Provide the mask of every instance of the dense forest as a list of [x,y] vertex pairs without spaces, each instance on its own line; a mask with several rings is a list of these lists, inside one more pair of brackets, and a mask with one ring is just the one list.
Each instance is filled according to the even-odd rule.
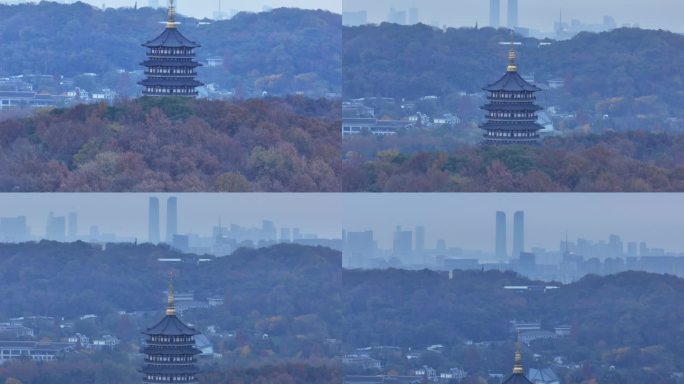
[[85,192],[150,191],[217,191],[228,192],[251,191],[339,191],[340,103],[322,99],[316,100],[293,96],[282,99],[259,99],[229,102],[170,98],[143,98],[112,105],[81,105],[73,108],[44,111],[26,119],[0,121],[0,191],[81,191]]
[[[684,112],[684,78],[681,71],[681,64],[684,60],[684,36],[666,31],[623,28],[599,34],[584,32],[567,41],[541,40],[517,37],[524,44],[519,47],[519,66],[522,73],[534,75],[537,82],[544,84],[551,79],[565,80],[565,88],[544,92],[545,103],[576,113],[579,117],[638,115],[643,119],[655,116],[661,119],[682,116]],[[343,93],[346,98],[377,96],[414,100],[426,95],[447,96],[460,92],[480,92],[481,88],[499,78],[505,69],[507,48],[499,43],[510,41],[508,30],[463,28],[440,30],[425,25],[405,26],[382,24],[357,27],[344,27],[343,32]]]
[[[72,353],[55,363],[21,361],[0,366],[0,381],[15,377],[25,384],[68,384],[125,382],[140,379],[136,369],[141,363],[136,355],[141,330],[154,324],[162,315],[169,272],[173,272],[176,292],[193,292],[198,301],[213,297],[225,298],[223,306],[186,311],[182,315],[184,320],[203,332],[211,325],[221,331],[223,336],[209,334],[215,351],[222,354],[222,358],[201,362],[204,383],[267,383],[288,384],[299,382],[327,384],[339,382],[340,368],[334,359],[336,351],[330,348],[328,340],[340,340],[340,315],[341,253],[326,248],[291,245],[282,245],[261,249],[242,249],[227,257],[200,262],[198,256],[181,254],[164,246],[121,244],[94,245],[83,243],[62,244],[44,241],[17,245],[0,244],[0,288],[6,295],[0,306],[0,318],[37,315],[76,320],[72,331],[94,336],[113,334],[123,342],[117,350],[94,353]],[[57,340],[65,335],[57,320],[55,324],[37,323],[34,327],[40,340]],[[157,258],[181,258],[183,263],[162,263]],[[77,320],[84,314],[97,315],[96,320]],[[134,311],[152,311],[137,316]],[[234,332],[234,337],[226,336],[226,332]]]
[[[303,382],[327,384],[339,379],[340,369],[334,358],[357,347],[388,345],[419,350],[433,344],[445,345],[444,353],[424,353],[418,362],[440,369],[464,367],[473,378],[487,376],[487,372],[508,372],[513,349],[510,320],[539,320],[545,330],[561,325],[571,325],[571,335],[557,339],[537,341],[525,347],[525,366],[545,365],[556,355],[584,369],[562,371],[568,384],[601,380],[613,365],[624,383],[670,382],[670,374],[684,369],[680,357],[684,351],[684,310],[680,304],[684,298],[684,278],[640,272],[628,272],[604,277],[590,276],[556,290],[517,292],[502,289],[508,285],[549,284],[526,279],[511,272],[454,271],[452,279],[444,272],[391,270],[341,270],[341,253],[323,248],[283,245],[257,250],[243,249],[228,257],[200,263],[197,256],[180,254],[163,246],[124,244],[93,245],[84,243],[62,244],[47,242],[0,246],[0,287],[5,298],[0,304],[0,317],[37,314],[73,318],[89,312],[100,316],[92,323],[76,321],[74,331],[87,330],[96,335],[108,331],[122,339],[123,345],[113,352],[70,354],[54,364],[19,362],[0,366],[0,380],[15,377],[26,384],[79,383],[83,381],[105,383],[108,376],[130,381],[138,362],[129,355],[135,353],[139,330],[161,316],[164,288],[171,270],[175,272],[177,292],[194,291],[196,298],[225,297],[222,307],[186,311],[183,319],[204,331],[209,324],[238,334],[232,338],[211,337],[216,350],[223,354],[222,360],[203,363],[203,374],[208,382],[281,383]],[[140,323],[131,314],[119,315],[118,310],[158,310]],[[55,324],[56,331],[44,325],[37,333],[44,340],[54,339],[60,328]],[[406,359],[400,356],[397,360],[386,360],[387,367],[399,369]],[[163,264],[157,258],[182,258],[183,263]],[[250,336],[267,332],[270,339]],[[59,381],[39,381],[47,376]],[[534,352],[541,355],[535,361],[531,357]]]
[[380,139],[367,136],[344,140],[342,146],[345,157],[341,170],[343,188],[347,191],[410,192],[448,191],[519,192],[670,192],[684,191],[684,135],[632,131],[623,133],[583,134],[547,138],[538,146],[472,146],[458,141],[457,132],[446,136],[404,134]]
[[[528,367],[547,364],[555,356],[563,356],[568,361],[582,364],[585,371],[578,377],[565,377],[566,382],[589,382],[593,379],[602,382],[599,372],[606,372],[609,366],[617,366],[617,373],[623,375],[622,383],[656,382],[671,382],[670,374],[684,369],[681,358],[684,348],[684,309],[680,304],[684,298],[684,280],[674,276],[632,272],[604,277],[588,276],[575,283],[551,291],[522,293],[503,290],[505,285],[545,284],[527,280],[509,272],[454,272],[453,280],[443,273],[428,271],[368,271],[352,270],[343,273],[342,305],[344,342],[351,347],[382,345],[421,348],[435,344],[446,345],[449,357],[432,356],[432,366],[464,366],[469,373],[486,377],[488,372],[508,372],[511,366],[513,348],[509,320],[541,321],[544,330],[566,324],[572,327],[571,336],[532,342],[531,349],[543,356],[535,362],[526,346],[525,362]],[[485,342],[480,348],[464,342],[468,340],[476,343]],[[504,340],[503,345],[489,342]]]
[[[241,13],[229,20],[199,24],[200,20],[179,16],[182,32],[190,39],[202,44],[197,56],[203,63],[208,58],[224,58],[224,66],[220,68],[204,68],[199,75],[207,82],[215,82],[223,88],[241,90],[249,94],[266,91],[273,94],[301,92],[318,95],[341,92],[341,17],[329,12],[281,8],[263,13]],[[95,73],[103,76],[105,84],[125,95],[133,85],[125,73],[120,75],[115,72],[120,69],[128,71],[139,70],[146,51],[141,44],[156,37],[164,29],[160,21],[166,20],[166,10],[147,8],[100,9],[80,2],[68,5],[45,1],[36,4],[0,5],[0,38],[3,42],[3,54],[0,58],[0,76],[35,74],[72,77],[85,73]]]

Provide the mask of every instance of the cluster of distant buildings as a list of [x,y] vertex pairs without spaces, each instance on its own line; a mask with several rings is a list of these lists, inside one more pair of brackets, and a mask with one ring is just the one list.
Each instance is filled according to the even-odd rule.
[[[159,197],[150,197],[148,201],[148,232],[147,239],[139,239],[154,244],[164,243],[179,251],[187,253],[226,256],[241,248],[262,248],[281,243],[293,243],[312,246],[323,246],[341,251],[342,243],[341,239],[322,238],[315,234],[306,232],[297,227],[277,227],[272,220],[263,220],[260,227],[251,228],[233,224],[224,227],[219,220],[218,225],[213,227],[212,233],[206,236],[192,233],[183,233],[179,232],[178,197],[173,196],[166,198],[165,222],[165,232],[162,238],[161,203]],[[45,235],[37,237],[31,232],[26,216],[8,217],[0,217],[0,243],[19,243],[42,239],[60,242],[84,241],[99,244],[125,242],[139,242],[137,238],[127,237],[109,233],[101,233],[98,225],[91,226],[87,235],[79,232],[79,214],[71,211],[66,215],[61,215],[50,212],[45,223]]]
[[[553,31],[547,32],[521,26],[519,22],[519,0],[506,0],[506,25],[502,23],[502,0],[489,0],[489,26],[493,28],[507,27],[524,36],[542,38],[552,37],[559,40],[569,39],[581,32],[587,31],[592,32],[602,32],[616,29],[618,25],[613,17],[605,15],[601,23],[586,23],[576,19],[564,22],[562,10],[559,11],[559,19],[553,22]],[[407,9],[398,9],[391,7],[383,21],[401,25],[414,25],[426,21],[420,19],[420,10],[416,7],[411,7]],[[360,26],[369,24],[368,12],[363,10],[344,11],[342,17],[344,26]],[[438,22],[432,20],[429,24],[437,28],[441,27]],[[639,27],[638,24],[624,24],[623,27]]]
[[605,275],[632,270],[673,274],[684,277],[684,255],[671,253],[659,248],[649,248],[645,242],[623,242],[618,235],[610,235],[608,241],[593,241],[579,238],[576,242],[561,241],[559,249],[554,251],[536,247],[529,249],[525,243],[525,215],[523,211],[514,212],[513,220],[512,249],[508,245],[507,216],[505,212],[496,212],[494,252],[448,248],[444,239],[438,240],[435,247],[428,247],[425,242],[426,232],[425,227],[417,226],[413,229],[395,228],[391,249],[383,249],[379,247],[373,231],[343,231],[343,267],[348,268],[382,269],[387,268],[423,269],[427,268],[446,271],[461,270],[491,270],[514,271],[528,277],[550,281],[573,282],[588,274]]

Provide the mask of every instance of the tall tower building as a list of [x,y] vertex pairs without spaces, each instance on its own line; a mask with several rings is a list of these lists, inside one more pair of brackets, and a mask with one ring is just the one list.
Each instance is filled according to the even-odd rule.
[[415,248],[417,252],[423,252],[425,248],[425,228],[422,226],[417,226],[415,229]]
[[501,3],[501,0],[490,0],[490,5],[489,12],[490,10],[489,18],[490,22],[489,25],[494,28],[499,28],[500,26]]
[[177,221],[178,223],[177,214],[177,197],[169,197],[167,201],[166,229],[166,244],[172,244],[174,236],[177,234]]
[[66,237],[66,217],[62,216],[55,216],[53,212],[50,212],[47,222],[46,227],[46,238],[53,241],[64,242]]
[[74,241],[77,239],[78,235],[78,216],[76,212],[71,212],[68,214],[67,227],[68,228],[67,233],[68,238],[70,241]]
[[398,226],[395,231],[394,235],[393,246],[393,251],[395,256],[404,257],[410,256],[412,254],[413,246],[413,235],[411,231],[402,230],[402,228]]
[[201,353],[195,346],[195,337],[199,332],[183,323],[177,316],[175,308],[173,287],[170,283],[166,315],[154,326],[142,333],[147,337],[141,352],[146,356],[141,370],[144,383],[153,384],[166,384],[170,383],[195,384],[199,382],[196,376],[199,372],[196,356]]
[[518,0],[508,0],[508,26],[509,28],[514,30],[514,29],[518,28]]
[[484,88],[488,92],[487,103],[482,107],[486,112],[486,122],[479,127],[484,131],[483,137],[485,144],[536,144],[539,140],[539,131],[544,128],[537,123],[537,114],[542,108],[535,104],[536,100],[535,93],[542,90],[523,79],[518,72],[517,55],[512,42],[508,57],[509,61],[506,72],[500,79]]
[[506,242],[507,238],[506,221],[506,213],[499,211],[496,214],[496,238],[495,251],[497,259],[503,259],[507,258],[507,249]]
[[194,49],[201,47],[198,43],[189,40],[183,36],[177,28],[178,24],[175,20],[175,11],[174,0],[169,0],[168,19],[165,30],[156,38],[142,45],[148,49],[147,58],[141,65],[146,67],[145,73],[146,78],[138,83],[144,87],[143,96],[171,96],[194,97],[198,95],[196,88],[204,84],[196,80],[197,75],[196,68],[202,65],[195,60]]
[[414,25],[419,23],[420,21],[419,13],[419,9],[415,7],[413,7],[409,9],[408,16],[408,21],[409,25]]
[[525,251],[524,232],[524,211],[517,211],[514,215],[513,241],[513,258],[520,257],[520,254]]
[[532,384],[532,382],[525,376],[524,371],[522,364],[522,357],[520,349],[520,343],[519,340],[516,346],[515,359],[514,367],[511,374],[501,384]]
[[150,243],[157,244],[160,242],[160,212],[159,199],[156,197],[149,197],[148,214],[148,240]]

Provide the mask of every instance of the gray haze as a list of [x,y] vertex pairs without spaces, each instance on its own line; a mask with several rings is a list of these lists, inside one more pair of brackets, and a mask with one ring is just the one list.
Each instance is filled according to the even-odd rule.
[[416,225],[425,225],[426,247],[434,248],[437,239],[446,239],[447,246],[493,252],[495,235],[495,212],[501,210],[507,213],[509,240],[511,245],[513,213],[518,210],[525,210],[526,248],[541,247],[556,251],[567,230],[570,240],[581,238],[593,240],[607,240],[610,234],[620,235],[624,241],[645,241],[651,246],[678,252],[684,251],[684,194],[458,194],[361,194],[344,196],[343,213],[343,227],[348,230],[373,230],[381,248],[391,248],[393,233],[396,225],[413,230]]
[[[545,31],[553,31],[553,23],[558,20],[562,8],[564,22],[575,18],[586,23],[601,23],[604,15],[613,16],[618,24],[639,24],[642,28],[655,29],[665,29],[677,32],[684,32],[684,25],[681,21],[684,10],[684,1],[680,0],[519,0],[519,14],[520,26]],[[489,21],[489,0],[343,0],[343,11],[367,10],[369,22],[377,22],[385,19],[391,6],[404,11],[410,7],[419,8],[421,21],[428,24],[455,26],[474,26],[476,22],[485,27]],[[507,0],[501,0],[502,13],[501,17],[502,25],[506,23]]]
[[213,226],[217,226],[220,217],[224,226],[235,224],[247,227],[261,227],[261,220],[272,220],[277,227],[298,227],[308,233],[312,233],[325,238],[340,238],[341,226],[338,219],[341,215],[341,204],[337,194],[262,194],[258,193],[238,194],[116,194],[4,194],[0,195],[0,217],[27,216],[28,225],[34,235],[44,235],[47,218],[51,211],[58,215],[66,215],[74,210],[78,215],[79,234],[87,234],[91,225],[97,225],[102,233],[110,233],[123,237],[136,237],[145,241],[148,237],[148,198],[154,196],[159,197],[162,227],[165,219],[166,199],[170,196],[178,196],[178,233],[197,233],[203,235],[211,235]]
[[[272,8],[285,7],[291,7],[307,9],[322,9],[332,11],[336,13],[341,13],[342,4],[340,0],[251,0],[247,1],[229,0],[221,0],[221,6],[223,11],[227,11],[232,10],[258,12],[263,10],[265,5]],[[205,17],[211,17],[214,11],[218,10],[219,6],[219,0],[177,0],[178,6],[178,11],[184,15],[200,18]],[[107,7],[134,7],[136,0],[80,0],[100,8],[104,3]],[[148,6],[148,0],[137,0],[138,7]],[[1,3],[15,3],[18,1],[8,0],[0,1]],[[167,0],[159,0],[158,2],[163,5],[167,4]],[[65,1],[71,4],[72,0]]]

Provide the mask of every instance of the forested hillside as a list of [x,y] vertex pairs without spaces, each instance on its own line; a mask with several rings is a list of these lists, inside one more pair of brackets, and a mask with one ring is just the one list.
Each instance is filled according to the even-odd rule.
[[[53,317],[56,321],[34,325],[37,338],[47,341],[60,339],[78,332],[94,337],[110,333],[123,342],[113,350],[94,353],[83,351],[68,354],[55,362],[17,361],[0,365],[0,382],[14,377],[25,384],[68,384],[128,382],[140,381],[138,351],[140,332],[155,323],[163,315],[164,301],[163,290],[167,288],[169,272],[173,272],[176,292],[193,292],[196,300],[205,300],[209,297],[225,299],[221,306],[182,312],[182,319],[210,337],[214,350],[223,356],[201,360],[203,383],[257,383],[290,384],[296,382],[319,384],[340,383],[340,367],[333,359],[335,351],[328,348],[326,340],[341,338],[339,321],[341,274],[341,256],[339,252],[324,248],[293,245],[282,245],[256,250],[242,249],[230,256],[199,262],[198,256],[181,254],[164,246],[121,244],[94,245],[83,243],[62,244],[44,241],[17,245],[0,244],[0,288],[5,294],[0,306],[0,318],[35,315]],[[157,258],[181,258],[181,263],[162,263]],[[72,329],[61,327],[65,319],[74,321]],[[96,315],[92,320],[78,319],[85,314]],[[210,325],[219,330],[218,334],[206,332]]]
[[[672,32],[634,29],[618,29],[603,33],[581,33],[567,42],[516,37],[524,44],[516,48],[519,52],[519,68],[523,74],[534,75],[537,82],[544,85],[550,79],[565,80],[565,88],[544,92],[545,103],[576,113],[581,120],[596,114],[657,116],[662,119],[669,117],[681,117],[684,113],[684,79],[680,66],[684,59],[684,36]],[[462,91],[470,93],[480,91],[482,87],[498,79],[505,70],[508,46],[500,44],[510,40],[509,32],[505,30],[463,28],[442,30],[423,25],[401,26],[394,24],[383,24],[378,26],[345,27],[343,31],[344,93],[346,98],[378,96],[412,100],[428,95],[447,96]]]
[[[541,321],[542,328],[553,332],[554,326],[571,325],[571,334],[557,339],[538,340],[525,347],[525,367],[547,366],[555,356],[562,356],[564,361],[582,364],[582,369],[572,373],[567,367],[559,372],[569,372],[563,380],[570,383],[589,382],[593,379],[602,382],[602,376],[612,366],[621,383],[660,382],[674,382],[670,375],[683,369],[680,356],[684,353],[684,309],[681,304],[684,299],[684,280],[674,276],[632,272],[604,277],[588,276],[577,282],[554,290],[521,293],[503,289],[508,285],[549,284],[544,282],[532,282],[509,272],[455,272],[452,280],[446,274],[428,271],[366,271],[352,270],[343,273],[343,327],[344,341],[350,348],[378,345],[393,345],[416,350],[435,344],[447,346],[443,355],[426,354],[422,358],[443,369],[454,365],[463,367],[472,375],[483,377],[492,372],[508,372],[511,368],[514,335],[510,330],[510,320]],[[531,357],[532,351],[541,355],[536,358]]]
[[[195,19],[179,17],[181,31],[191,40],[199,42],[203,47],[197,51],[199,60],[205,63],[207,58],[225,58],[224,66],[220,68],[202,69],[200,75],[206,82],[215,82],[224,88],[241,90],[248,93],[267,91],[272,94],[286,94],[300,91],[320,95],[330,92],[340,94],[341,80],[341,16],[329,12],[281,8],[260,14],[241,13],[229,20],[201,24]],[[109,74],[105,81],[113,89],[126,80],[125,75],[118,75],[114,72],[121,69],[128,71],[141,70],[139,64],[145,58],[145,50],[141,44],[156,37],[165,27],[159,22],[166,20],[165,10],[148,8],[101,9],[79,2],[69,5],[45,1],[36,4],[0,5],[0,39],[3,43],[3,53],[0,57],[0,76],[20,75],[25,73],[72,77],[84,73]]]
[[443,136],[439,134],[410,133],[379,139],[372,137],[358,137],[342,142],[342,151],[346,156],[341,170],[343,187],[345,191],[426,192],[432,191],[495,192],[675,192],[684,190],[684,135],[673,133],[657,133],[634,131],[618,133],[580,134],[548,138],[538,146],[510,146],[504,147],[476,146],[459,143],[456,131]]
[[99,105],[81,105],[73,108],[45,111],[27,119],[0,121],[0,191],[81,191],[85,192],[150,191],[291,191],[340,191],[340,181],[337,175],[340,161],[339,102],[289,97],[284,99],[258,99],[232,102],[165,98],[145,98],[122,102],[113,106]]

